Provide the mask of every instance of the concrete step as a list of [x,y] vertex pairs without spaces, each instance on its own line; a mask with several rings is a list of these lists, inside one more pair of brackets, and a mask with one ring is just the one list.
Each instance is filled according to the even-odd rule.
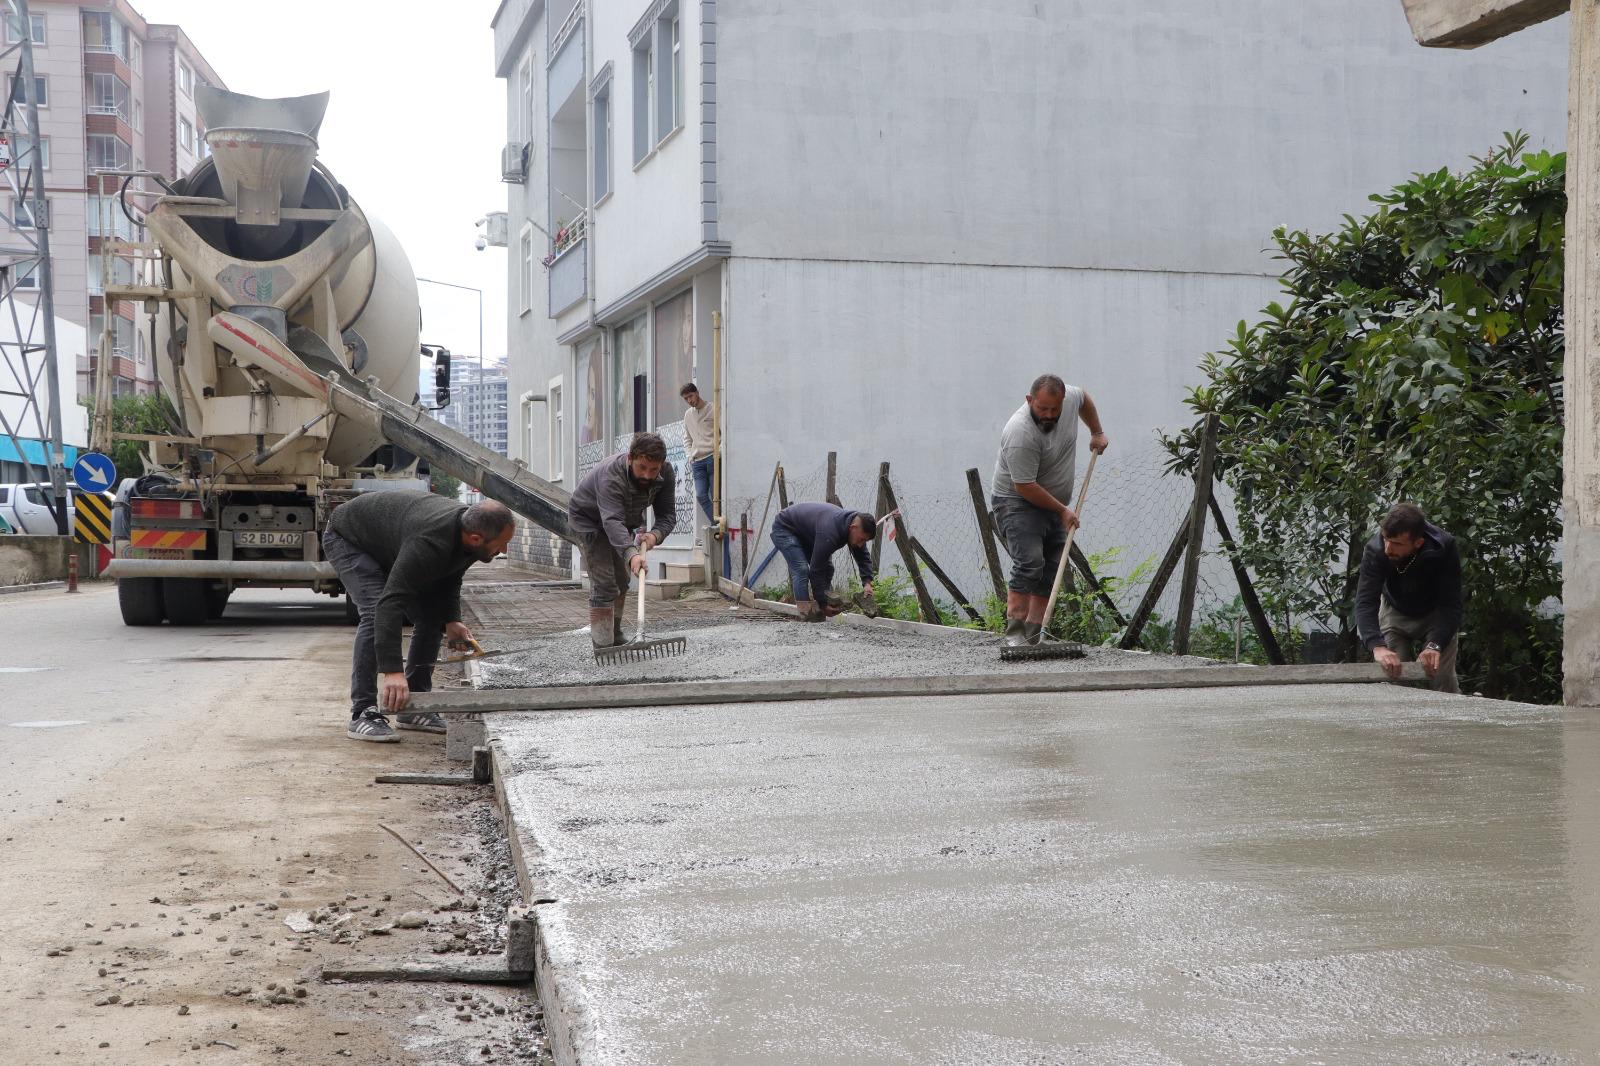
[[647,580],[645,587],[646,600],[653,601],[676,600],[692,583],[687,581],[661,580]]
[[704,574],[704,567],[700,562],[689,563],[667,562],[662,565],[663,577],[666,581],[681,582],[692,585],[703,584]]

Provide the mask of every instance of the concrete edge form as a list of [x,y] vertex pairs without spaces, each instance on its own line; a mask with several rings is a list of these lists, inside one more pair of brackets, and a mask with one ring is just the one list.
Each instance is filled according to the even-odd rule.
[[[1256,686],[1379,683],[1390,681],[1376,662],[1266,667],[1223,666],[1176,669],[1111,670],[1014,674],[979,674],[936,677],[813,679],[757,681],[717,681],[448,691],[414,694],[412,701],[417,710],[448,714],[549,711],[853,698],[877,698]],[[1426,676],[1418,663],[1405,663],[1400,681],[1423,682]]]
[[488,742],[496,802],[501,814],[516,877],[533,926],[534,952],[533,980],[535,994],[543,1010],[546,1036],[556,1066],[579,1066],[587,1060],[586,1050],[594,1046],[592,1017],[576,975],[578,970],[560,950],[552,947],[552,925],[559,920],[559,902],[539,892],[506,794],[506,756],[498,740],[491,737]]
[[[830,620],[827,624],[846,625],[885,629],[906,634],[919,635],[933,634],[943,636],[956,635],[981,640],[996,640],[996,635],[986,631],[882,617],[874,618],[854,613],[844,613]],[[758,598],[753,591],[724,578],[718,577],[718,592],[742,606],[763,610],[791,618],[799,618],[798,610],[794,605]]]

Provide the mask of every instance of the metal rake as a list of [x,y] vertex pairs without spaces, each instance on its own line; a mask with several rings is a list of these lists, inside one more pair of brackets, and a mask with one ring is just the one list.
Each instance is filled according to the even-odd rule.
[[626,644],[594,648],[596,663],[608,664],[670,657],[683,654],[687,649],[686,637],[675,637],[648,639],[645,632],[645,570],[640,570],[637,597],[637,621],[634,639]]

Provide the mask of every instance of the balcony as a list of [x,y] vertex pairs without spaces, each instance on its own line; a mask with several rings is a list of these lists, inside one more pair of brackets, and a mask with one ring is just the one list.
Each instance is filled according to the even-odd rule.
[[567,244],[549,265],[549,314],[551,318],[557,317],[586,296],[586,241],[580,236]]

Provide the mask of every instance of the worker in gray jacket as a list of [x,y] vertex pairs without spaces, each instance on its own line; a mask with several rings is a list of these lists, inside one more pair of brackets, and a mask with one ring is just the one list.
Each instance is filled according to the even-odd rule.
[[[412,692],[430,691],[434,666],[442,638],[457,647],[471,644],[472,635],[461,619],[460,589],[464,572],[474,563],[487,563],[504,552],[516,529],[512,513],[501,503],[486,500],[470,507],[440,495],[405,491],[372,491],[335,507],[322,540],[324,556],[336,569],[347,595],[360,611],[352,662],[350,740],[382,742],[399,741],[384,713],[396,713],[399,728],[443,734],[446,725],[437,713],[405,713]],[[401,653],[402,626],[409,616],[414,632],[404,660]]]
[[[666,445],[656,433],[636,433],[628,451],[605,459],[582,479],[569,504],[569,524],[577,539],[590,581],[590,627],[592,644],[599,649],[623,643],[621,625],[631,575],[643,575],[646,565],[645,553],[662,543],[674,528],[676,516],[675,471],[666,461]],[[646,509],[653,509],[654,523],[648,531],[635,534],[643,527]]]

